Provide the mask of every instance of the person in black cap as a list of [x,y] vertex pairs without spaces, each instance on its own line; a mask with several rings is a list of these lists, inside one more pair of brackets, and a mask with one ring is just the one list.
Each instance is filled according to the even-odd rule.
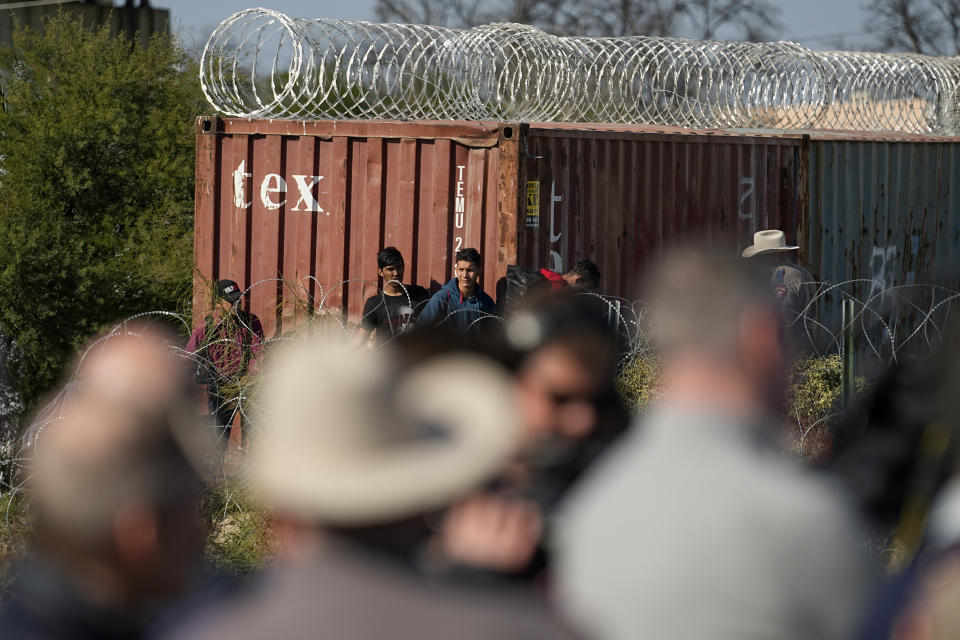
[[229,439],[229,431],[237,409],[236,394],[250,370],[250,366],[260,354],[264,338],[262,324],[257,316],[240,308],[238,304],[244,292],[234,280],[224,279],[217,282],[213,294],[213,311],[205,316],[202,324],[195,329],[187,343],[186,350],[194,354],[197,365],[197,381],[207,386],[208,406],[217,426],[221,428],[221,445],[225,447]]

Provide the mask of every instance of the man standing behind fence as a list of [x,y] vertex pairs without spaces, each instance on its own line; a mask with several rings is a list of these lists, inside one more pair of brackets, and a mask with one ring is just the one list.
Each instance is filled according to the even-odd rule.
[[416,315],[429,298],[429,293],[423,287],[412,284],[406,285],[402,284],[405,268],[404,259],[399,250],[391,246],[383,249],[377,255],[378,273],[384,282],[383,290],[370,297],[365,301],[361,323],[354,337],[355,344],[365,344],[371,333],[375,333],[377,345],[381,345],[400,335],[412,327]]
[[643,637],[677,640],[736,640],[755,638],[838,640],[851,637],[870,582],[851,515],[832,490],[780,455],[773,443],[784,402],[785,364],[781,319],[763,281],[731,255],[684,250],[672,256],[654,274],[646,295],[652,340],[662,357],[662,399],[578,489],[561,529],[559,577],[564,604],[588,637],[609,640]]
[[479,281],[482,271],[482,259],[476,248],[466,248],[456,252],[455,277],[434,294],[418,318],[417,325],[429,327],[444,323],[448,323],[457,329],[465,331],[477,328],[484,318],[495,314],[495,302],[480,288]]
[[783,312],[787,328],[795,343],[792,347],[802,350],[809,345],[809,339],[804,322],[804,316],[810,312],[815,289],[815,281],[810,272],[790,259],[790,254],[798,250],[798,246],[786,244],[784,232],[779,230],[763,230],[754,233],[754,243],[743,250],[741,255],[764,273],[769,273],[771,287],[774,296],[778,301]]
[[527,295],[532,294],[536,295],[544,290],[561,291],[569,289],[579,292],[594,292],[599,288],[600,272],[596,264],[590,259],[581,259],[576,261],[573,267],[565,273],[558,273],[545,268],[537,270],[519,265],[507,265],[506,275],[497,282],[497,302],[498,314],[505,318],[511,315]]
[[538,272],[550,283],[552,290],[557,291],[563,290],[569,287],[575,290],[588,291],[595,291],[599,288],[600,272],[596,264],[591,259],[579,259],[570,270],[562,274],[542,267]]

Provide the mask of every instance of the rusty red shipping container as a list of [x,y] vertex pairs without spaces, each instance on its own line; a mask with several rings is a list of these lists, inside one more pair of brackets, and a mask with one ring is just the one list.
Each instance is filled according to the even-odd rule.
[[524,138],[526,172],[524,178],[531,198],[519,258],[522,263],[560,271],[582,256],[596,261],[602,273],[602,288],[606,293],[631,298],[636,297],[640,268],[658,249],[673,239],[692,235],[736,240],[741,247],[751,244],[754,231],[767,228],[783,228],[791,239],[796,239],[806,195],[802,136],[741,135],[729,132],[625,127],[575,128],[569,125],[532,125]]
[[732,134],[726,132],[616,126],[532,125],[505,123],[244,120],[204,117],[197,120],[197,160],[195,250],[198,272],[194,304],[203,305],[207,280],[229,277],[252,288],[249,307],[262,318],[268,336],[280,331],[295,313],[299,286],[317,306],[358,316],[364,299],[378,287],[375,255],[382,246],[396,245],[407,259],[407,280],[434,288],[451,278],[456,248],[474,246],[484,255],[484,288],[490,294],[509,263],[563,270],[576,258],[589,257],[600,265],[604,293],[633,297],[639,266],[664,241],[689,233],[731,237],[746,245],[757,228],[784,228],[791,239],[799,236],[807,191],[803,137]]

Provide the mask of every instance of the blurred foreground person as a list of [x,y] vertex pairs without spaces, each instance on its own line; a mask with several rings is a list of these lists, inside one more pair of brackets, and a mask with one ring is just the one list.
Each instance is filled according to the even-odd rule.
[[277,639],[329,637],[339,640],[453,638],[523,639],[567,637],[540,602],[525,594],[461,588],[418,575],[409,551],[426,538],[426,515],[450,503],[495,473],[514,450],[516,436],[507,375],[487,359],[466,354],[435,357],[398,375],[389,346],[362,358],[341,346],[315,339],[291,344],[266,372],[249,459],[249,482],[271,511],[278,548],[274,566],[240,599],[206,615],[171,638]]
[[27,486],[34,536],[31,555],[17,568],[5,607],[0,612],[0,638],[33,639],[123,639],[140,637],[161,611],[184,591],[201,563],[203,543],[198,514],[202,476],[212,448],[194,412],[185,361],[173,355],[166,342],[141,330],[137,335],[113,336],[93,348],[84,363],[70,403],[61,419],[51,423],[34,439]]
[[442,548],[447,563],[465,577],[470,570],[478,577],[545,582],[550,562],[550,545],[556,506],[579,477],[626,427],[630,418],[615,389],[619,348],[606,319],[606,307],[598,298],[565,292],[552,294],[528,302],[508,324],[506,335],[517,356],[515,391],[525,439],[519,455],[492,485],[451,509],[442,527]]
[[869,487],[885,488],[890,505],[881,514],[896,512],[897,520],[885,529],[895,531],[894,549],[906,559],[904,570],[887,584],[872,605],[861,637],[870,640],[926,640],[960,638],[960,459],[960,411],[956,405],[960,389],[960,325],[954,322],[944,332],[943,343],[930,355],[909,361],[909,367],[898,365],[875,389],[862,408],[867,428],[847,453],[846,470],[850,477]]
[[654,274],[647,291],[652,337],[662,357],[662,399],[575,492],[560,532],[559,572],[561,604],[588,637],[615,640],[638,637],[684,639],[794,638],[798,640],[849,638],[871,583],[851,516],[831,490],[783,458],[771,443],[783,403],[785,368],[781,318],[762,280],[751,278],[743,263],[722,254],[686,249],[673,253]]

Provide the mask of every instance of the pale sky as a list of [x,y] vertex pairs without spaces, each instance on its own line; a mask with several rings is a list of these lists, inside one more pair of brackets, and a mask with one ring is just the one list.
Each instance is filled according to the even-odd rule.
[[[210,32],[221,20],[242,9],[260,6],[284,12],[295,17],[325,17],[358,20],[374,20],[373,12],[374,0],[353,0],[349,2],[333,0],[259,0],[169,0],[152,0],[153,6],[170,9],[173,30],[180,35],[187,47],[197,43],[201,49]],[[784,26],[779,39],[797,41],[812,48],[829,49],[841,47],[868,48],[870,37],[863,25],[867,15],[861,8],[862,0],[771,0],[781,11],[780,19]]]

